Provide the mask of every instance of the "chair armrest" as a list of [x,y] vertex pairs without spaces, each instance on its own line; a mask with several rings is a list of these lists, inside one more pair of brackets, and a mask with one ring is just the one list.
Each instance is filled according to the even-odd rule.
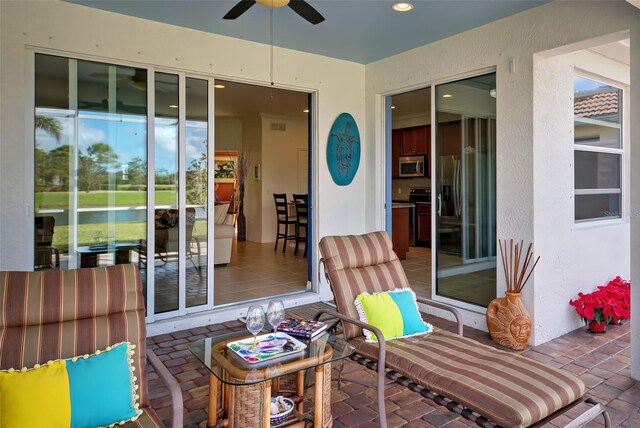
[[222,224],[229,225],[233,225],[234,223],[234,214],[227,214]]
[[463,337],[463,326],[462,317],[459,311],[455,308],[449,305],[434,301],[434,300],[423,297],[416,296],[417,302],[421,303],[437,308],[445,310],[451,312],[454,316],[456,320],[457,328],[457,334]]
[[377,373],[377,384],[379,411],[379,416],[381,419],[381,427],[386,428],[386,414],[384,406],[384,394],[385,386],[384,382],[386,374],[386,342],[384,336],[379,329],[375,327],[356,319],[342,314],[329,308],[326,308],[321,310],[315,315],[314,320],[318,320],[323,313],[333,316],[345,322],[354,324],[362,328],[366,328],[374,333],[378,339],[378,350]]
[[183,428],[183,406],[184,408],[182,393],[181,389],[176,379],[171,374],[154,352],[150,349],[147,349],[147,359],[158,375],[165,383],[169,387],[171,398],[173,414],[172,421],[172,428]]

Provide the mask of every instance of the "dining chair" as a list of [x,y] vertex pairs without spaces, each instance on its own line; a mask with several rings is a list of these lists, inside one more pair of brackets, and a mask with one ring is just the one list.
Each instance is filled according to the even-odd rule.
[[294,251],[294,255],[297,255],[298,247],[300,242],[305,243],[304,253],[304,257],[307,257],[308,217],[308,194],[294,194],[292,195],[294,202],[297,222],[295,232],[295,238],[296,242]]
[[[297,230],[297,221],[295,216],[289,216],[286,193],[280,194],[273,193],[276,210],[276,217],[277,221],[276,232],[276,243],[275,241],[274,251],[277,251],[278,243],[280,239],[284,239],[283,254],[286,250],[287,240],[295,240],[296,238],[295,230]],[[294,226],[294,234],[289,234],[289,226]],[[280,232],[281,226],[284,226],[284,231]]]
[[[34,268],[38,270],[55,268],[60,269],[60,254],[59,249],[52,245],[55,225],[55,218],[52,216],[35,216],[34,250]],[[55,255],[55,264],[53,257]]]

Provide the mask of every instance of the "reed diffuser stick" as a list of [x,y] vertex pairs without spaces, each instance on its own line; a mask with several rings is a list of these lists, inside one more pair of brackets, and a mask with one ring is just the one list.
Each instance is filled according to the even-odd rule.
[[507,254],[507,239],[503,242],[499,239],[499,245],[505,278],[508,292],[521,293],[525,285],[529,279],[541,256],[537,257],[533,265],[531,263],[533,259],[533,244],[529,243],[525,253],[524,248],[525,244],[523,240],[514,244],[513,239],[509,240],[509,249]]

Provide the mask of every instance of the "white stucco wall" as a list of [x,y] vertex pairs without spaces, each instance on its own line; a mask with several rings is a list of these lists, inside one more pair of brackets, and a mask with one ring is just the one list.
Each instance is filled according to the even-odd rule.
[[215,117],[215,150],[217,151],[234,150],[240,152],[242,149],[242,122],[239,118],[231,117]]
[[[605,35],[630,30],[633,62],[638,54],[634,47],[640,44],[640,10],[624,2],[565,2],[551,3],[404,53],[369,64],[366,69],[366,99],[367,135],[378,143],[363,146],[367,177],[367,188],[378,189],[367,194],[367,230],[384,228],[383,196],[384,192],[384,141],[381,96],[404,92],[419,87],[455,80],[495,68],[497,72],[497,237],[535,241],[537,253],[543,256],[539,269],[525,289],[524,301],[536,318],[531,344],[537,345],[576,326],[576,319],[569,320],[568,297],[556,295],[554,290],[565,285],[555,280],[554,274],[561,266],[572,273],[568,279],[576,283],[585,280],[578,272],[584,265],[597,258],[597,266],[610,266],[606,273],[587,275],[591,279],[589,287],[615,274],[628,272],[620,252],[600,242],[612,243],[629,231],[629,226],[606,228],[597,233],[574,233],[571,239],[553,240],[554,229],[539,222],[550,220],[549,205],[538,203],[536,190],[551,184],[537,173],[535,159],[559,166],[560,159],[545,155],[546,148],[542,137],[548,124],[534,117],[534,91],[533,58],[536,53]],[[638,121],[631,121],[630,147],[638,144]],[[478,313],[466,312],[467,323],[484,323]],[[498,296],[504,292],[505,284],[502,275],[498,275]],[[567,207],[574,202],[564,201],[558,217],[567,215]],[[566,172],[566,158],[561,179],[572,180],[572,175]],[[640,265],[639,253],[632,250],[632,262]],[[639,106],[636,93],[631,103],[631,111]],[[539,232],[546,234],[548,241],[537,242]],[[630,83],[640,86],[637,75]],[[549,192],[544,192],[545,197],[553,199]],[[514,62],[515,70],[510,70],[510,62]],[[549,303],[555,297],[559,305]],[[572,222],[572,214],[566,221]]]
[[[32,270],[33,215],[31,211],[33,196],[32,160],[33,152],[33,85],[32,52],[28,48],[51,50],[66,56],[81,56],[107,62],[115,61],[133,65],[151,66],[252,83],[269,84],[269,46],[134,18],[58,1],[1,1],[0,6],[0,29],[2,61],[0,67],[1,112],[0,149],[1,168],[0,173],[0,270]],[[365,205],[365,183],[362,169],[349,187],[339,187],[332,184],[325,158],[327,136],[333,120],[343,111],[349,111],[359,123],[364,123],[364,65],[275,47],[274,73],[277,85],[286,88],[317,92],[317,130],[313,155],[317,172],[315,185],[317,232],[320,236],[330,233],[356,233],[364,231]],[[336,221],[335,206],[341,206],[340,221]]]
[[262,213],[262,181],[254,181],[252,178],[252,165],[261,164],[263,151],[262,138],[262,120],[259,114],[253,115],[243,117],[242,121],[243,133],[243,147],[247,152],[250,158],[250,163],[245,186],[245,194],[243,202],[247,228],[246,229],[248,241],[261,242],[263,220]]
[[[583,50],[549,56],[537,55],[534,61],[534,209],[535,222],[534,239],[536,250],[543,258],[535,271],[535,298],[532,312],[535,324],[536,342],[541,343],[579,327],[583,323],[567,302],[581,292],[589,292],[618,275],[624,278],[630,277],[630,227],[628,209],[621,219],[581,223],[574,223],[574,116],[573,111],[574,77],[576,69],[599,74],[602,79],[612,79],[620,85],[629,85],[629,67]],[[629,173],[623,179],[623,208],[629,202]],[[623,129],[623,144],[628,148],[629,130],[628,126]],[[629,111],[627,103],[622,110],[628,125]],[[625,156],[623,171],[628,171],[629,156]]]
[[[261,210],[262,216],[261,243],[276,242],[276,222],[275,205],[273,197],[273,193],[286,193],[288,200],[292,200],[292,194],[298,193],[298,149],[308,148],[308,131],[307,120],[266,114],[262,114],[262,142],[263,146],[262,165],[262,201]],[[285,124],[286,131],[277,131],[271,130],[271,123]],[[279,243],[280,250],[283,244],[282,239]],[[293,233],[292,227],[288,233]],[[285,229],[281,227],[281,233]]]

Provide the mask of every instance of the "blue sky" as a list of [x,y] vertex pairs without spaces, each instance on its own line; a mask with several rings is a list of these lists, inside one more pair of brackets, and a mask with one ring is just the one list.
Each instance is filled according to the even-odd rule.
[[[78,142],[80,150],[86,153],[88,147],[96,143],[108,143],[117,154],[119,164],[126,164],[137,156],[146,159],[147,133],[146,117],[135,115],[116,115],[105,113],[81,112],[78,121]],[[155,160],[156,171],[163,169],[170,173],[176,172],[177,129],[177,120],[157,119],[155,137],[156,141]],[[56,117],[61,127],[62,135],[59,142],[51,135],[39,129],[35,132],[39,148],[45,151],[49,151],[64,144],[71,144],[73,137],[74,117],[68,110],[52,109],[37,109],[36,114]],[[187,121],[186,128],[186,165],[190,164],[191,160],[199,158],[201,153],[206,152],[206,144],[207,132],[206,123],[201,122]]]

